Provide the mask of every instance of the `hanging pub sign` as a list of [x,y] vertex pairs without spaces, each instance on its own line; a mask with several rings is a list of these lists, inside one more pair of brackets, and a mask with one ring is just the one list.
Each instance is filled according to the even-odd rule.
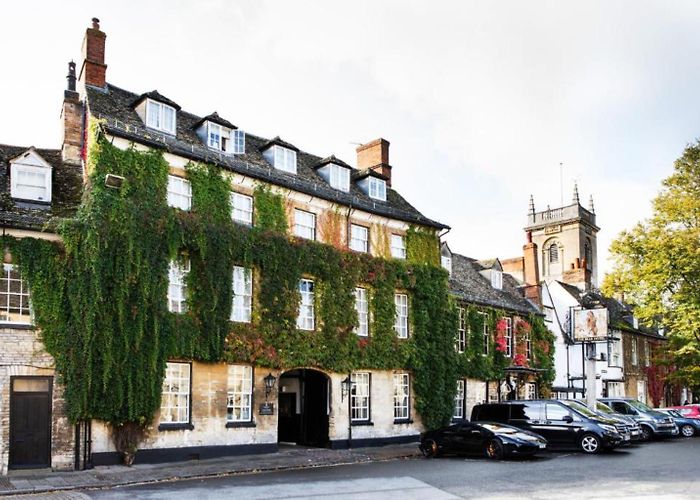
[[608,312],[607,308],[598,308],[596,309],[578,309],[573,311],[572,321],[573,323],[573,333],[574,341],[583,342],[587,342],[606,341],[608,334]]

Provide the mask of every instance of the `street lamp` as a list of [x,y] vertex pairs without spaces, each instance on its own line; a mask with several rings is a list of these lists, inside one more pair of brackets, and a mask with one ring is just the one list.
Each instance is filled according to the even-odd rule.
[[350,376],[348,375],[345,379],[341,381],[341,400],[342,402],[345,398],[345,397],[349,395],[352,387],[352,382]]
[[264,379],[265,388],[265,392],[266,402],[270,393],[274,387],[276,382],[276,377],[269,373]]

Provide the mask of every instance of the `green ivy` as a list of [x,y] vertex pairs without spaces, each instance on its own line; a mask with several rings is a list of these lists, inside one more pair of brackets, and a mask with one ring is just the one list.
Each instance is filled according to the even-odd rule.
[[260,184],[255,188],[254,193],[255,229],[262,231],[273,231],[281,234],[285,234],[288,228],[287,219],[282,196],[272,192],[269,186]]
[[436,266],[440,266],[440,245],[438,237],[434,230],[430,230],[414,226],[411,226],[407,232],[406,237],[406,244],[407,260],[412,263],[421,264],[428,264]]

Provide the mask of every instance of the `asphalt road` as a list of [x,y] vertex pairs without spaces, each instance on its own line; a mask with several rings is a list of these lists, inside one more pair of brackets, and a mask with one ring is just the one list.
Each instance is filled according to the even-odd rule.
[[596,456],[586,456],[579,453],[551,453],[537,459],[496,462],[475,458],[449,457],[434,459],[418,459],[226,477],[166,483],[101,491],[85,491],[71,498],[116,499],[178,499],[199,500],[228,498],[261,499],[390,499],[394,500],[413,499],[492,498],[535,498],[539,499],[610,498],[700,499],[700,437],[650,443]]

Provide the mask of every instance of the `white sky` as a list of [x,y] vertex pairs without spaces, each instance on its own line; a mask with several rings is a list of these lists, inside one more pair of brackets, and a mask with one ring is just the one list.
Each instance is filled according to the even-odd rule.
[[570,204],[574,179],[578,180],[583,205],[593,193],[599,225],[599,258],[606,259],[608,245],[619,232],[649,214],[650,201],[686,144],[700,136],[700,2],[694,1],[437,1],[226,1],[61,1],[3,3],[0,44],[6,69],[0,79],[0,143],[59,147],[59,110],[68,60],[79,61],[82,37],[93,16],[98,17],[107,36],[107,81],[137,93],[156,89],[193,113],[204,115],[215,110],[241,128],[266,137],[278,136],[321,157],[332,153],[355,165],[355,144],[381,137],[390,140],[394,187],[427,216],[453,226],[447,240],[454,251],[479,258],[521,255],[529,194],[534,194],[537,210],[560,205],[559,162],[564,162],[564,204]]

